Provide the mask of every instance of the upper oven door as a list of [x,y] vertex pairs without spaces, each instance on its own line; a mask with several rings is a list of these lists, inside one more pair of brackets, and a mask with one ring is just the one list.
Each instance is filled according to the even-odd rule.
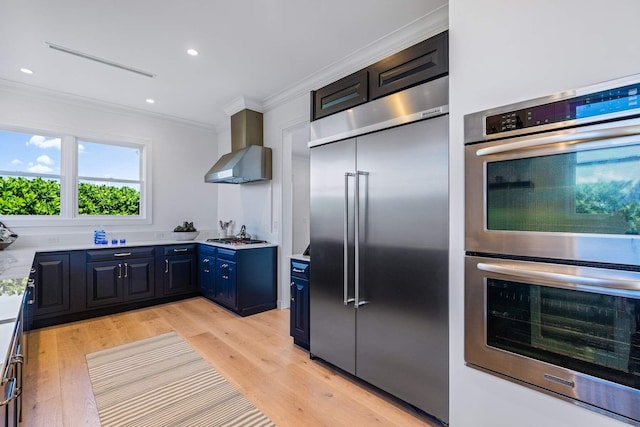
[[640,118],[469,145],[465,146],[466,166],[466,232],[465,249],[469,252],[508,254],[523,256],[638,265],[640,261]]

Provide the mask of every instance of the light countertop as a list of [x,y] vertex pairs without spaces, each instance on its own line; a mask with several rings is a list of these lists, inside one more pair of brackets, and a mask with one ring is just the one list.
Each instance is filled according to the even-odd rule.
[[297,260],[301,261],[310,262],[310,256],[301,254],[294,254],[289,257],[293,260]]

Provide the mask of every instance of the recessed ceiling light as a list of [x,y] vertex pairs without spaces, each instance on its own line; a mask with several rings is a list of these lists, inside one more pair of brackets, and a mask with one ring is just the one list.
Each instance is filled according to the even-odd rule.
[[192,56],[196,56],[200,53],[196,50],[191,48],[187,50],[187,54]]
[[34,74],[34,73],[31,69],[25,68],[21,68],[20,71],[26,74],[30,74],[28,75]]
[[147,101],[146,102],[150,104],[154,104],[155,102],[155,100],[150,98],[145,100]]

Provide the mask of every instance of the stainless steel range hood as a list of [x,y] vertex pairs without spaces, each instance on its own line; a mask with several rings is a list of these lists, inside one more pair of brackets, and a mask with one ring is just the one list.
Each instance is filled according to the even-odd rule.
[[205,175],[205,182],[212,183],[223,183],[238,184],[259,181],[272,180],[272,149],[263,146],[263,118],[261,113],[249,109],[245,109],[231,116],[231,128],[232,152],[222,156]]

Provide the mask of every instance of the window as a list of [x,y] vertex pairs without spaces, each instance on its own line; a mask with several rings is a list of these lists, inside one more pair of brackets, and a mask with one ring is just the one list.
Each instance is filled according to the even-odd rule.
[[57,137],[0,130],[0,139],[3,152],[0,168],[0,215],[60,215],[61,207],[60,203],[61,177],[61,138]]
[[103,137],[78,137],[63,133],[56,135],[52,132],[4,130],[0,129],[0,146],[3,150],[0,162],[0,217],[10,216],[13,225],[72,225],[81,223],[102,224],[121,224],[150,223],[149,201],[150,187],[149,181],[150,171],[146,161],[150,156],[150,145],[148,141],[130,139],[114,141]]
[[141,176],[140,147],[123,146],[83,141],[78,141],[77,146],[78,182],[78,215],[139,215],[140,209]]

